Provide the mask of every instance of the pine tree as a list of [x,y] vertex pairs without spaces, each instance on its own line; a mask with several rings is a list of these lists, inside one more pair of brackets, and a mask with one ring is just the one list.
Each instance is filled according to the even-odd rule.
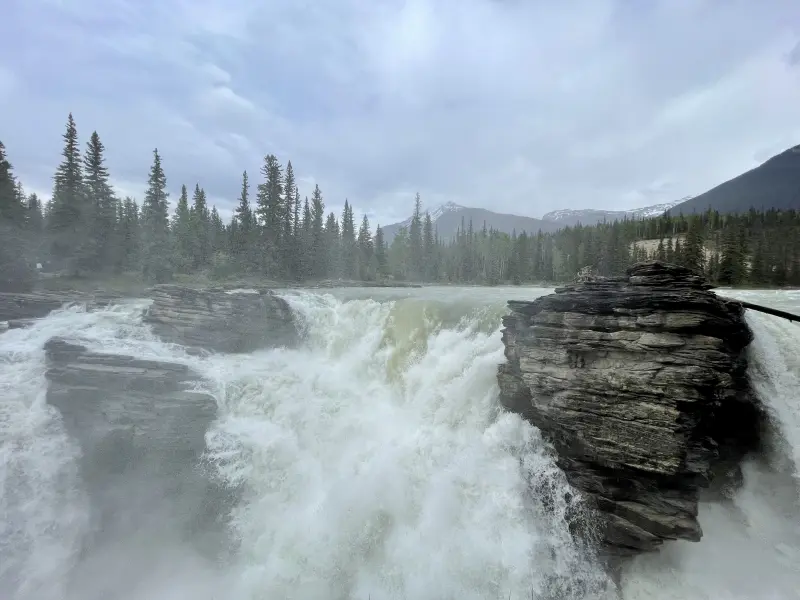
[[342,276],[346,279],[356,279],[358,271],[358,247],[357,243],[353,210],[346,198],[341,220],[342,272]]
[[430,213],[426,211],[423,227],[422,241],[423,243],[423,274],[425,281],[435,281],[438,277],[437,261],[435,255],[436,251],[436,247],[434,238],[433,225]]
[[87,243],[89,217],[85,191],[83,183],[82,166],[77,130],[72,114],[70,112],[63,140],[62,161],[55,174],[52,204],[48,220],[52,242],[51,257],[56,259],[70,274],[76,275],[80,272],[81,264],[85,261],[87,252],[91,250]]
[[327,263],[326,256],[327,250],[324,227],[324,213],[325,207],[320,188],[316,185],[312,196],[311,209],[311,256],[313,257],[312,270],[313,276],[318,279],[323,278],[327,275]]
[[410,262],[411,275],[414,279],[419,280],[423,278],[423,243],[421,202],[420,195],[418,192],[415,197],[415,202],[414,209],[409,229]]
[[103,270],[114,266],[116,262],[115,253],[118,247],[118,242],[115,238],[117,207],[117,200],[109,181],[109,173],[105,163],[104,152],[105,148],[95,130],[91,136],[86,148],[83,160],[84,184],[87,205],[91,220],[89,232],[90,253],[87,257],[87,267],[96,270]]
[[185,184],[181,186],[181,193],[173,216],[171,228],[175,251],[175,267],[178,272],[185,273],[189,273],[194,267],[193,251],[195,242],[194,242],[190,209],[188,199],[188,192]]
[[151,168],[144,200],[142,207],[142,269],[146,279],[156,282],[165,282],[171,278],[173,269],[169,227],[167,181],[157,149],[155,148],[153,164]]
[[683,265],[699,274],[703,274],[705,261],[704,258],[704,241],[702,229],[702,223],[698,218],[693,218],[690,222],[688,228],[683,249],[682,261]]
[[294,172],[291,161],[288,160],[284,177],[283,188],[282,216],[283,226],[281,234],[280,256],[282,274],[288,278],[294,270],[293,253],[295,249],[293,236],[295,212],[295,199],[297,195],[297,187]]
[[0,142],[0,292],[18,292],[27,291],[32,287],[34,279],[34,269],[28,257],[28,240],[25,235],[25,209],[19,198],[20,192],[18,188],[11,164],[6,155],[4,146]]
[[305,280],[311,278],[314,274],[314,254],[313,256],[314,248],[312,234],[313,218],[308,198],[306,197],[304,202],[303,209],[302,227],[298,237],[301,246],[300,259],[299,280]]
[[235,222],[236,226],[233,233],[232,250],[234,261],[240,270],[246,272],[253,272],[257,269],[256,250],[257,241],[255,216],[252,210],[249,199],[249,182],[247,173],[245,170],[242,176],[242,185],[238,204],[235,210]]
[[339,224],[334,213],[330,211],[325,224],[325,233],[327,252],[327,263],[326,272],[329,278],[342,278],[342,243]]
[[361,280],[366,281],[374,280],[375,276],[376,267],[374,263],[374,246],[367,215],[363,214],[362,220],[357,240],[359,263],[359,276]]
[[142,270],[142,249],[143,237],[141,227],[141,216],[139,206],[133,198],[127,196],[121,204],[118,214],[118,237],[120,241],[121,249],[117,258],[118,262],[117,270],[128,272]]
[[190,222],[191,238],[193,242],[192,255],[193,269],[202,269],[208,267],[210,263],[211,253],[211,249],[209,236],[210,230],[210,215],[207,204],[205,192],[196,182],[190,213]]
[[388,249],[386,246],[383,230],[379,224],[376,229],[376,232],[374,240],[376,264],[378,277],[382,279],[387,277],[389,275],[388,264]]
[[276,156],[270,154],[265,157],[261,172],[265,182],[259,184],[256,205],[262,233],[261,238],[265,272],[273,277],[281,275],[282,263],[280,253],[282,245],[281,239],[284,227],[284,200],[282,191],[283,181],[282,168]]

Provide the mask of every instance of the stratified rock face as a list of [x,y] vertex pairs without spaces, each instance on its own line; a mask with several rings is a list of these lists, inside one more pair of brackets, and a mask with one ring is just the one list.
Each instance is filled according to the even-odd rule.
[[223,512],[225,494],[200,468],[206,432],[216,416],[217,406],[212,396],[190,389],[199,377],[183,365],[94,352],[61,339],[53,338],[45,346],[47,362],[48,402],[61,412],[65,426],[72,437],[78,441],[82,450],[81,469],[94,509],[95,527],[101,537],[129,529],[139,529],[174,508],[173,518],[182,526],[193,530],[215,523]]
[[717,297],[703,279],[685,268],[650,261],[632,267],[625,278],[581,277],[581,281],[530,302],[509,301],[511,314],[504,318],[503,339],[507,361],[497,372],[504,406],[525,416],[551,439],[569,481],[592,501],[603,518],[602,534],[611,554],[625,554],[654,549],[666,539],[700,540],[701,530],[697,520],[697,490],[709,483],[715,470],[732,465],[758,441],[760,414],[747,380],[745,348],[752,338],[740,304]]
[[115,295],[102,292],[89,293],[73,292],[31,292],[29,293],[0,293],[0,321],[16,321],[21,322],[26,319],[33,319],[47,316],[51,311],[59,309],[67,304],[80,303],[91,307],[107,305],[119,297]]
[[145,321],[151,325],[155,333],[165,341],[213,351],[231,353],[252,351],[260,348],[290,345],[297,341],[298,333],[288,304],[270,290],[257,290],[253,293],[219,290],[200,290],[169,284],[154,286],[150,291],[153,302],[145,316]]

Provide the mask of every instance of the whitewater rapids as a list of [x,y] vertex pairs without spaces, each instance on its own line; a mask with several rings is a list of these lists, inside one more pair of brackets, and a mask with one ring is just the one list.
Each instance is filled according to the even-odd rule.
[[[617,591],[590,549],[575,543],[569,532],[570,521],[586,518],[536,429],[498,408],[495,372],[504,355],[498,327],[508,298],[530,299],[551,290],[524,288],[426,288],[419,290],[338,290],[329,295],[289,291],[285,296],[300,319],[307,340],[301,349],[260,351],[249,355],[197,357],[156,339],[141,321],[142,301],[89,313],[73,308],[55,312],[30,328],[0,334],[0,597],[12,600],[368,600],[578,599],[687,600],[791,599],[800,597],[800,326],[755,313],[747,316],[757,337],[751,348],[752,377],[772,416],[768,450],[746,462],[744,486],[729,500],[703,502],[700,517],[705,536],[700,543],[676,542],[626,565]],[[92,518],[78,468],[79,445],[66,434],[59,412],[45,404],[44,343],[52,336],[76,337],[93,350],[186,363],[205,377],[205,389],[218,400],[218,417],[207,433],[203,469],[241,493],[220,546],[231,547],[230,553],[208,552],[208,540],[177,535],[170,527],[169,513],[186,507],[168,506],[147,529],[119,539],[99,553],[85,545]],[[800,312],[800,293],[736,292],[749,300]]]

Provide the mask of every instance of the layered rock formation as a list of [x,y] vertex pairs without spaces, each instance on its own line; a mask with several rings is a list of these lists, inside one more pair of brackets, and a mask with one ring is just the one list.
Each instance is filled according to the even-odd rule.
[[59,309],[66,305],[76,303],[91,306],[104,306],[118,299],[118,295],[101,292],[87,293],[70,291],[72,292],[41,292],[19,293],[0,293],[0,321],[19,321],[44,317],[54,310]]
[[[216,416],[217,406],[213,396],[190,389],[200,378],[183,365],[94,352],[74,343],[55,338],[46,343],[48,402],[59,410],[68,432],[81,446],[81,470],[94,508],[95,528],[101,537],[127,529],[140,529],[160,515],[166,523],[171,519],[181,527],[193,530],[215,523],[227,496],[199,467],[205,444],[205,433]],[[166,518],[163,513],[171,507],[179,511]]]
[[554,446],[559,463],[573,486],[580,490],[601,515],[601,535],[610,553],[620,555],[655,549],[666,539],[699,540],[702,534],[697,517],[698,491],[712,480],[716,472],[728,469],[758,442],[760,413],[747,379],[745,349],[752,338],[740,304],[717,297],[702,278],[682,268],[651,261],[633,266],[623,278],[601,278],[584,275],[580,281],[530,302],[509,301],[511,312],[504,320],[503,339],[507,361],[497,372],[502,401],[507,408],[520,413],[541,429]]
[[298,333],[288,304],[271,290],[261,289],[246,291],[215,289],[200,290],[171,284],[164,284],[153,287],[148,294],[154,301],[145,315],[145,320],[164,341],[207,350],[232,353],[253,351],[260,348],[292,345],[297,339]]

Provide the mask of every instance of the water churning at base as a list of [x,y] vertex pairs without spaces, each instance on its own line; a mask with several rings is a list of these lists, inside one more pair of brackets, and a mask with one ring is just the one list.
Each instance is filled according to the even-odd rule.
[[[497,328],[510,294],[532,296],[531,290],[478,290],[469,302],[451,299],[462,291],[447,289],[382,300],[302,293],[286,295],[305,328],[306,343],[302,348],[199,358],[157,341],[141,323],[141,303],[93,313],[71,309],[54,314],[30,328],[0,335],[0,395],[8,399],[0,407],[0,510],[7,516],[0,530],[0,589],[14,600],[177,599],[370,599],[617,598],[591,551],[572,540],[569,521],[583,518],[581,506],[550,457],[536,429],[498,408],[495,372],[504,355]],[[232,552],[212,558],[196,539],[150,530],[147,539],[122,539],[100,558],[84,542],[91,518],[77,463],[79,444],[64,433],[58,413],[45,405],[43,342],[55,335],[81,337],[95,350],[187,363],[205,376],[205,386],[219,402],[219,417],[207,434],[207,456],[201,467],[237,491],[224,542]],[[698,544],[675,544],[669,551],[636,562],[623,574],[624,598],[682,598],[740,598],[723,578],[743,569],[741,565],[692,583],[691,564],[679,559],[725,552],[725,534],[757,537],[751,515],[768,514],[780,524],[799,509],[756,488],[769,476],[780,489],[792,489],[783,475],[791,465],[774,463],[748,468],[745,487],[728,507],[704,506],[705,539]],[[761,585],[770,599],[789,589],[791,570],[778,564]],[[786,528],[775,532],[765,523],[766,546],[798,552],[797,541]],[[792,417],[782,413],[778,456],[791,456]],[[764,376],[787,401],[783,370]],[[759,344],[766,338],[756,327],[769,324],[759,319],[753,324]],[[789,342],[772,336],[773,348]],[[677,582],[688,577],[692,588]]]

